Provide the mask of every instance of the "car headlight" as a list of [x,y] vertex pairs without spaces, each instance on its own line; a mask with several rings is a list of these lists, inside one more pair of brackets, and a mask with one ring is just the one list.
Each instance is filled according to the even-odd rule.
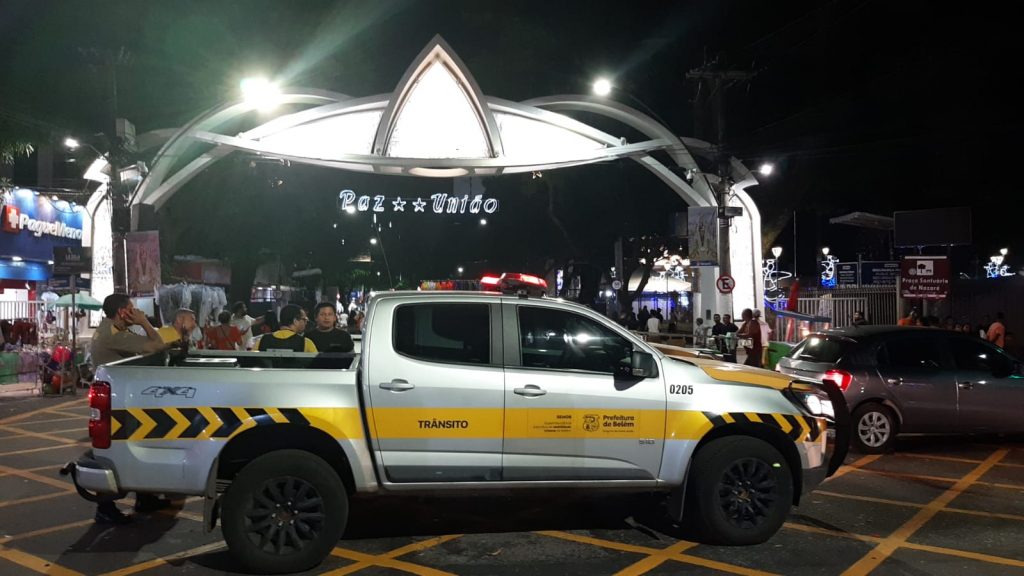
[[813,416],[824,417],[832,421],[835,421],[835,414],[832,402],[826,392],[816,386],[797,382],[793,382],[788,390],[788,396],[800,407]]

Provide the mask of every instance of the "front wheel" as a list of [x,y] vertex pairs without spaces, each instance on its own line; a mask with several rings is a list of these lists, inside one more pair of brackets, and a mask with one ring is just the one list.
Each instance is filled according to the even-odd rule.
[[337,474],[324,460],[311,453],[298,450],[279,450],[257,458],[243,468],[233,481],[224,497],[222,525],[223,534],[232,555],[246,570],[264,573],[283,573],[304,571],[318,565],[336,545],[345,528],[348,512],[347,492]]
[[789,465],[777,449],[762,440],[744,436],[730,436],[711,441],[700,449],[693,460],[686,517],[700,539],[709,543],[728,545],[745,545],[762,543],[775,534],[784,522],[793,501],[793,480]]
[[894,446],[897,430],[897,422],[895,414],[889,407],[876,403],[868,403],[857,408],[853,413],[852,420],[853,431],[852,438],[854,447],[860,452],[870,454],[880,454],[890,451]]

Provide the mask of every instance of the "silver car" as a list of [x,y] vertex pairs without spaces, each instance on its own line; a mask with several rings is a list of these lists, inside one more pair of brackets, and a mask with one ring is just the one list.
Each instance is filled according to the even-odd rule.
[[782,373],[817,380],[831,380],[842,389],[851,411],[852,447],[867,453],[879,453],[892,450],[897,433],[963,433],[1024,431],[1024,374],[1021,363],[1001,349],[973,335],[938,329],[888,326],[863,326],[830,330],[809,335],[778,363],[777,370]]

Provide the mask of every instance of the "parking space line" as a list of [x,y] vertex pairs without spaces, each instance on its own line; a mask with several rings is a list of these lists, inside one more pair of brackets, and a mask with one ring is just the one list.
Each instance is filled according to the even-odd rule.
[[835,530],[809,525],[787,522],[782,525],[786,528],[810,533],[847,538],[875,544],[882,542],[882,538]]
[[[832,492],[828,491],[817,490],[813,493],[827,496],[845,499],[878,503],[882,504],[916,508],[920,509],[926,506],[922,504],[905,502],[880,498],[846,494]],[[982,517],[988,517],[1005,519],[1019,521],[1024,521],[1024,515],[1020,515],[947,507],[942,510],[948,512],[959,513]]]
[[54,563],[49,562],[44,559],[19,550],[7,548],[0,546],[0,557],[36,572],[50,576],[82,576],[81,573],[74,571]]
[[842,466],[828,479],[834,479],[842,476],[852,471],[859,470],[864,466],[881,458],[881,455],[865,455],[851,464]]
[[5,425],[11,423],[18,422],[40,413],[48,412],[52,410],[58,410],[63,407],[76,403],[85,401],[84,397],[57,404],[56,406],[50,406],[19,414],[13,415],[6,418],[0,419],[0,425]]
[[82,446],[88,445],[88,443],[73,442],[69,444],[61,444],[50,446],[28,449],[24,449],[0,453],[0,457],[25,454],[71,447]]
[[29,425],[54,423],[63,422],[74,420],[88,419],[88,416],[81,415],[71,416],[69,415],[65,417],[45,420],[35,420],[28,422],[20,422],[21,426]]
[[864,556],[848,569],[843,572],[843,576],[860,576],[868,574],[884,562],[895,550],[908,541],[910,537],[922,527],[955,498],[976,481],[1009,453],[1009,449],[1000,449],[995,452],[941,495],[934,499],[910,519],[877,545],[873,550]]
[[[865,469],[861,469],[856,471],[858,472],[900,478],[939,481],[951,483],[956,482],[956,479],[935,476],[910,474],[876,470]],[[1024,490],[1024,485],[997,483],[981,481],[975,481],[972,485],[991,487],[1013,490]]]
[[[58,415],[72,417],[80,418],[84,418],[88,419],[89,415],[78,414],[71,412],[64,411],[60,410],[49,410],[45,412]],[[86,405],[82,407],[87,407]]]
[[327,573],[321,576],[340,576],[375,566],[394,569],[422,576],[455,576],[450,573],[424,566],[396,559],[397,557],[414,552],[422,551],[463,536],[460,534],[437,537],[413,543],[380,555],[367,554],[339,547],[334,548],[331,554],[340,557],[356,561],[356,563]]
[[683,552],[698,545],[699,544],[687,541],[680,541],[665,549],[656,553],[650,554],[645,558],[617,572],[614,576],[640,576],[668,561],[670,557]]
[[[768,576],[772,573],[745,568],[685,554],[666,555],[665,550],[641,546],[627,544],[559,531],[537,531],[536,534],[597,546],[620,551],[637,553],[652,556],[664,556],[666,560],[671,560],[683,563],[696,565],[745,576]],[[681,544],[686,541],[680,541],[677,545]],[[652,566],[648,569],[652,569],[657,566]]]
[[939,455],[912,453],[900,453],[897,455],[908,457],[922,459],[936,460],[956,462],[978,464],[984,461],[983,460],[963,458]]
[[712,560],[694,556],[684,554],[671,557],[668,559],[683,563],[691,564],[744,576],[777,576],[776,574],[769,572],[762,571],[724,563]]
[[185,559],[220,550],[226,548],[226,542],[220,541],[194,548],[170,555],[157,558],[144,562],[109,572],[104,573],[102,576],[126,576]]
[[70,495],[78,493],[73,490],[68,490],[37,496],[29,497],[17,500],[7,501],[0,501],[0,508],[2,508],[24,504]]
[[913,543],[903,543],[902,547],[915,550],[947,555],[980,561],[988,563],[1019,567],[1024,567],[1024,561],[979,553],[946,548]]
[[68,482],[22,470],[2,465],[0,465],[0,472],[4,472],[10,475],[18,476],[27,479],[59,488],[64,490],[68,490],[72,488]]
[[61,531],[93,524],[94,519],[89,519],[55,526],[49,527],[28,532],[21,533],[0,538],[0,545],[13,541],[20,540]]
[[1002,463],[997,464],[997,466],[1010,467],[1020,468],[1024,468],[1024,464],[1008,463],[1004,463],[1000,462]]
[[52,435],[45,433],[32,431],[12,426],[0,426],[0,429],[14,434],[13,438],[22,437],[31,437],[68,444],[75,444],[77,441],[70,439]]

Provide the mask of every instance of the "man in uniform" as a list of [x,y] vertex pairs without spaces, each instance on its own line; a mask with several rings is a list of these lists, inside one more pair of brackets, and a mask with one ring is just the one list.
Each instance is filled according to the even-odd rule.
[[[124,294],[111,294],[105,298],[102,307],[105,317],[100,323],[93,336],[91,347],[92,363],[97,366],[133,356],[158,352],[167,348],[158,331],[152,325],[142,311],[134,307],[130,298]],[[106,501],[98,504],[94,519],[99,524],[124,524],[132,519],[121,512],[113,501]],[[135,508],[136,512],[151,512],[166,506],[169,502],[150,494],[137,494]],[[140,326],[145,332],[145,337],[128,330],[132,325]]]
[[334,305],[323,301],[314,308],[314,315],[316,326],[314,330],[307,331],[304,336],[312,341],[318,351],[323,352],[340,352],[345,353],[353,351],[354,345],[351,336],[345,331],[337,327],[338,317]]
[[318,352],[317,346],[310,340],[302,335],[306,328],[309,318],[305,311],[297,305],[289,304],[281,309],[279,316],[281,328],[274,332],[261,336],[255,344],[253,350],[261,351],[276,350],[289,350],[297,352]]

